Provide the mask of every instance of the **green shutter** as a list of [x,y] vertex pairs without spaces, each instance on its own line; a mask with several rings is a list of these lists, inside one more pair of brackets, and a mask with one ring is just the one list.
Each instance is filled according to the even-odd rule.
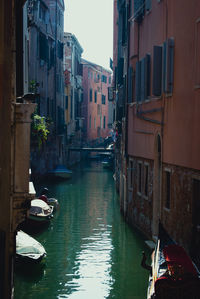
[[141,80],[140,78],[141,85],[140,100],[143,101],[145,100],[145,59],[144,57],[141,61],[141,74],[140,72],[141,76]]
[[128,72],[128,102],[130,103],[134,100],[132,99],[133,93],[133,68],[131,67],[129,67]]
[[137,102],[141,101],[140,100],[141,88],[141,61],[137,61],[136,63],[136,67],[135,82],[135,97]]
[[146,54],[145,61],[145,100],[149,98],[148,97],[150,96],[150,90],[151,74],[151,58],[149,54]]
[[160,96],[162,92],[162,47],[160,46],[154,46],[153,51],[153,95],[158,96]]

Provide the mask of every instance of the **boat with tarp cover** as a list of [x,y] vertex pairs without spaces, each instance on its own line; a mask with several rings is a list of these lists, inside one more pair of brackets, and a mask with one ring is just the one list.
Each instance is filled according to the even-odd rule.
[[26,233],[21,230],[17,232],[16,239],[16,260],[21,262],[35,263],[39,263],[43,259],[46,257],[46,252],[43,246],[35,239]]
[[[186,252],[185,249],[174,242],[167,233],[161,224],[159,224],[159,234],[157,242],[155,249],[152,254],[152,266],[146,266],[150,271],[149,282],[147,294],[147,299],[200,299],[200,274],[196,266]],[[142,263],[144,263],[144,259]]]

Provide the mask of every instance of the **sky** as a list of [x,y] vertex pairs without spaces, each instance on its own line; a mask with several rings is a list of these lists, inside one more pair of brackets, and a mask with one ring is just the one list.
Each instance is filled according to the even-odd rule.
[[110,70],[110,60],[113,56],[113,0],[65,0],[64,28],[65,32],[69,32],[75,35],[83,49],[82,57],[85,59],[104,67]]

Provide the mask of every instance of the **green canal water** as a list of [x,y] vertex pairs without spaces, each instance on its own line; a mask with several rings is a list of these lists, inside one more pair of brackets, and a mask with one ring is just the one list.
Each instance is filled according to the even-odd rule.
[[40,242],[45,247],[47,254],[45,262],[36,267],[18,266],[15,271],[15,299],[54,299],[58,298],[81,299],[145,299],[148,279],[148,272],[140,267],[142,251],[149,252],[142,238],[137,232],[133,232],[130,228],[124,221],[119,209],[119,200],[115,188],[111,171],[104,169],[100,163],[92,162],[91,163],[73,170],[73,179],[62,182],[46,182],[41,186],[37,186],[38,189],[47,185],[51,197],[57,198],[60,204],[60,209],[57,211],[48,227],[38,232],[32,232],[32,236]]

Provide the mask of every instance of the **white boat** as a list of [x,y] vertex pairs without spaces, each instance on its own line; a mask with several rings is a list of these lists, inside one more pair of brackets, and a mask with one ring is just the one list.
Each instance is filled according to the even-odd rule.
[[28,219],[29,220],[40,223],[48,222],[53,216],[53,206],[49,205],[42,200],[40,199],[35,199],[31,201],[31,206],[28,213],[27,217]]
[[59,165],[53,170],[48,172],[48,176],[49,175],[56,178],[68,179],[71,178],[72,174],[72,171],[68,169],[63,165]]
[[32,237],[21,230],[17,232],[16,239],[16,259],[19,261],[31,262],[35,263],[39,263],[42,259],[46,257],[46,252],[43,246],[36,240]]

